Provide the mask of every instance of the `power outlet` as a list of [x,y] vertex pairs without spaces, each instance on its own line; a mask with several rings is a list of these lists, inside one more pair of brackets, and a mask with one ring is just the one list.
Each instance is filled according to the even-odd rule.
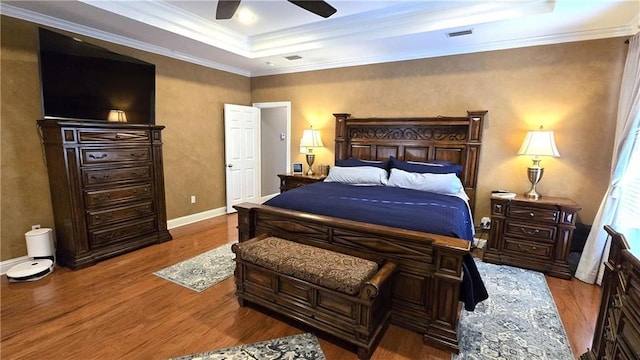
[[481,228],[485,230],[489,230],[491,227],[491,219],[488,217],[482,217],[481,222]]
[[190,200],[192,204],[195,204],[196,202],[196,197],[195,195],[191,195]]

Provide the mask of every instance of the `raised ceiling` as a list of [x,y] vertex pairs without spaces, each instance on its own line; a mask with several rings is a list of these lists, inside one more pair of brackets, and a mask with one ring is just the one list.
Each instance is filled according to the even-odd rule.
[[[128,46],[247,76],[259,76],[412,59],[632,35],[639,31],[640,0],[602,0],[404,1],[358,1],[328,0],[338,11],[327,19],[312,14],[284,0],[243,0],[235,16],[229,20],[215,20],[216,1],[84,1],[1,1],[0,8],[2,14],[107,41]],[[255,15],[252,24],[240,24],[238,12],[247,10]],[[450,36],[455,32],[471,33],[463,36]]]

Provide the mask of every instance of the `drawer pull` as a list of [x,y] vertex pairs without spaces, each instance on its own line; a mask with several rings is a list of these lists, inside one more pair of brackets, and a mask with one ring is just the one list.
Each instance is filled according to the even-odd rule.
[[103,201],[109,199],[110,199],[111,195],[112,194],[104,194],[100,196],[96,199],[99,201]]
[[103,153],[99,154],[101,155],[97,155],[95,154],[91,153],[87,156],[93,159],[103,159],[107,157],[108,155],[109,154]]
[[536,215],[532,212],[530,212],[529,215],[530,218],[532,218]]
[[130,156],[136,158],[142,158],[146,156],[146,153],[130,153]]
[[539,233],[541,231],[538,229],[532,229],[520,228],[523,233],[527,235],[535,235]]
[[95,180],[101,181],[105,180],[109,178],[109,174],[105,174],[101,175],[91,175],[91,178]]
[[537,250],[537,247],[535,246],[528,247],[524,246],[520,245],[522,244],[517,244],[519,250],[526,252],[528,252],[532,250],[534,251]]
[[[111,219],[113,215],[111,214],[113,213],[108,213],[103,215],[103,217],[106,219]],[[96,218],[94,219],[98,220],[102,220],[103,218],[99,215],[98,215],[94,217]]]

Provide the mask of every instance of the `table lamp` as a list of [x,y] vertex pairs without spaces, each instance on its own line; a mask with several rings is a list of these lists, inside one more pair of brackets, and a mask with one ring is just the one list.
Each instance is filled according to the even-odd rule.
[[537,200],[542,196],[536,190],[536,186],[542,178],[545,169],[540,166],[541,156],[561,157],[555,143],[554,135],[553,131],[545,130],[544,131],[542,125],[539,130],[534,130],[528,132],[518,154],[523,155],[533,156],[533,164],[528,167],[528,178],[532,185],[531,189],[523,195],[528,199]]
[[313,149],[324,146],[321,139],[319,130],[309,129],[305,129],[303,133],[302,137],[300,141],[301,153],[306,153],[306,159],[309,169],[306,175],[314,175],[312,168],[315,158],[315,154],[313,154]]

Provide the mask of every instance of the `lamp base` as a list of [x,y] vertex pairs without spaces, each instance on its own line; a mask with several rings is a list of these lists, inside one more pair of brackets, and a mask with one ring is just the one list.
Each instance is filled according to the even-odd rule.
[[532,185],[531,189],[527,192],[523,193],[525,197],[530,200],[538,200],[543,196],[536,191],[536,187],[538,183],[541,179],[544,173],[544,168],[539,167],[539,160],[534,160],[534,165],[528,168],[528,178]]
[[527,199],[532,200],[537,200],[541,198],[542,196],[534,189],[529,190],[531,191],[526,192],[523,194]]
[[311,153],[307,153],[306,156],[306,160],[309,167],[309,169],[307,173],[307,175],[313,175],[315,174],[312,169],[312,166],[314,162],[315,158],[315,154]]

